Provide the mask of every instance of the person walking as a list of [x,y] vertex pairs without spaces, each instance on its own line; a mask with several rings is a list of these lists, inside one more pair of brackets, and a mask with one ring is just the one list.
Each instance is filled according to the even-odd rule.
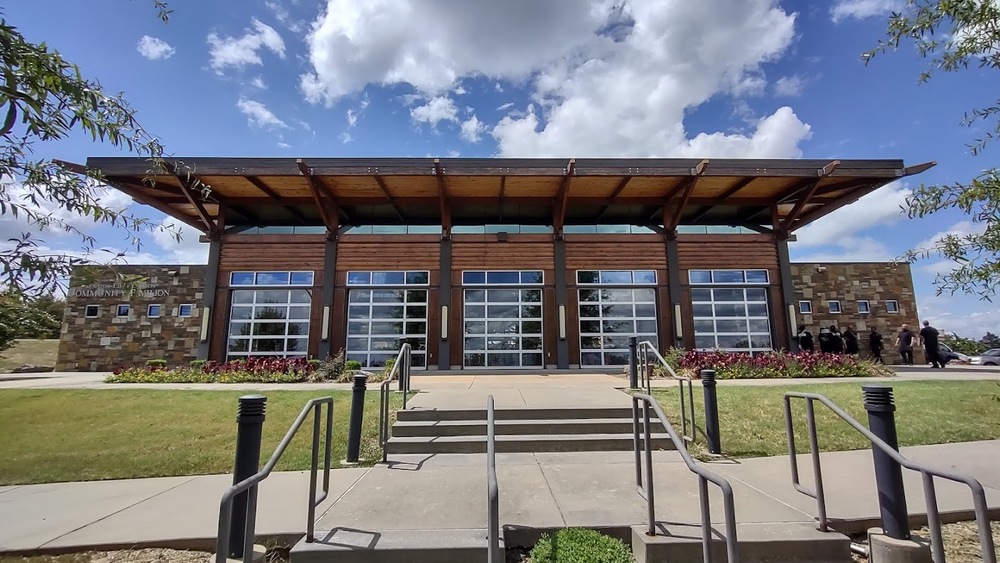
[[926,361],[930,362],[933,368],[943,369],[946,365],[941,359],[939,352],[939,331],[930,325],[929,321],[924,320],[922,328],[919,333],[920,340],[924,348]]
[[879,334],[876,327],[872,327],[869,336],[869,342],[871,354],[875,363],[885,364],[885,363],[882,357],[883,343],[883,338],[881,334]]
[[813,335],[805,328],[807,327],[803,325],[798,327],[797,339],[800,351],[805,352],[814,352],[814,344]]
[[830,340],[831,338],[830,349],[830,353],[840,354],[844,354],[844,340],[842,335],[836,325],[830,325]]
[[912,350],[915,334],[908,328],[908,324],[903,323],[897,336],[895,344],[901,356],[902,362],[905,365],[913,365],[913,354]]
[[858,336],[851,326],[850,326],[843,332],[843,337],[845,344],[846,354],[855,355],[859,353],[859,347]]
[[829,329],[826,327],[821,327],[819,331],[818,337],[820,352],[823,353],[830,353],[832,350],[832,340]]

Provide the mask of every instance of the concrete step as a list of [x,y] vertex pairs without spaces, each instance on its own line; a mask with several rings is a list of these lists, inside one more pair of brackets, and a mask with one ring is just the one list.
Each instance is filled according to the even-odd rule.
[[290,563],[397,563],[403,561],[410,563],[449,563],[486,562],[488,554],[486,529],[366,531],[344,528],[332,531],[317,531],[315,535],[316,541],[308,543],[301,539],[290,551]]
[[[633,436],[631,432],[626,434],[621,433],[609,434],[558,434],[536,435],[496,435],[496,451],[505,453],[520,452],[571,452],[594,451],[629,451],[633,449]],[[485,453],[486,449],[486,436],[441,436],[391,437],[386,446],[387,454]],[[668,435],[664,433],[652,435],[653,446],[658,449],[673,450],[673,444]]]
[[[583,419],[594,418],[600,419],[615,418],[631,420],[632,415],[630,405],[620,407],[566,407],[541,409],[524,407],[495,409],[495,420]],[[486,420],[486,409],[437,409],[413,408],[397,411],[397,420],[402,421],[484,420]]]
[[[847,536],[834,532],[819,532],[811,523],[749,523],[737,525],[737,532],[740,561],[746,563],[764,562],[775,563],[851,563],[850,540]],[[662,524],[657,536],[647,537],[645,525],[632,526],[632,548],[637,563],[663,563],[681,561],[703,561],[700,525]],[[724,561],[726,557],[726,544],[721,535],[725,528],[720,524],[713,524],[716,536],[712,544],[714,561]]]
[[[496,435],[594,434],[627,434],[633,431],[631,419],[611,418],[596,419],[500,420],[496,421],[495,430]],[[392,435],[396,437],[437,436],[484,436],[487,432],[487,424],[485,420],[443,420],[441,421],[403,421],[395,423],[392,428]]]

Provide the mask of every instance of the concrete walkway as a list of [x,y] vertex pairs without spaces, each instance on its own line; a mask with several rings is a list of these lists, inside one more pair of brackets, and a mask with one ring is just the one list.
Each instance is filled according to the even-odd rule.
[[[211,548],[216,536],[220,495],[231,482],[229,475],[202,476],[0,487],[0,552],[69,551],[140,546]],[[371,531],[482,528],[486,517],[485,455],[396,456],[388,463],[365,469],[343,469],[332,472],[330,499],[320,507],[319,530],[347,528]],[[502,524],[508,526],[508,534],[537,535],[537,529],[577,526],[609,527],[645,523],[646,505],[634,490],[632,452],[602,453],[503,454],[497,455]],[[794,491],[790,483],[786,456],[713,463],[708,467],[729,479],[735,490],[737,515],[740,522],[812,522],[816,502]],[[829,514],[843,530],[863,530],[878,518],[870,451],[822,454]],[[308,475],[300,472],[275,473],[261,485],[257,534],[292,541],[304,533]],[[995,468],[1000,455],[1000,441],[903,448],[904,455],[971,474],[984,484],[992,510],[1000,514],[1000,475]],[[654,472],[658,521],[698,522],[697,484],[675,452],[656,452]],[[938,480],[937,491],[941,510],[967,516],[972,503],[966,487]],[[907,500],[911,514],[924,512],[919,476],[906,471]],[[723,517],[717,488],[711,487],[713,521]],[[802,455],[802,474],[811,474],[809,461]]]

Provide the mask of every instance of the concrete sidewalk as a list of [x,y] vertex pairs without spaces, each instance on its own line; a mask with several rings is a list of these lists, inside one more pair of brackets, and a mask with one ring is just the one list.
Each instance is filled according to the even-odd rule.
[[[0,487],[0,552],[75,551],[88,549],[145,546],[211,548],[216,537],[220,496],[232,479],[227,475],[202,476]],[[362,530],[428,530],[485,526],[485,455],[431,455],[427,456],[394,456],[389,463],[366,469],[343,469],[332,472],[330,498],[319,508],[319,530],[346,527]],[[608,527],[645,523],[646,505],[635,491],[632,452],[599,453],[503,454],[497,455],[502,522],[511,534],[537,535],[539,529],[573,526]],[[728,478],[735,489],[737,514],[740,522],[813,522],[816,502],[794,491],[790,483],[787,456],[712,463],[708,467]],[[870,451],[826,453],[822,455],[829,514],[842,530],[863,530],[878,518]],[[275,473],[261,485],[257,534],[293,541],[304,533],[309,475],[302,472]],[[973,475],[987,488],[988,503],[1000,513],[1000,475],[995,468],[1000,455],[1000,441],[903,448],[904,455]],[[675,452],[656,452],[654,472],[658,521],[698,522],[697,484]],[[972,504],[966,487],[940,480],[936,481],[940,510],[967,518]],[[919,475],[905,471],[910,514],[925,512]],[[711,488],[713,521],[722,519],[721,501],[716,487]],[[806,485],[811,471],[808,459],[802,455],[800,467]]]

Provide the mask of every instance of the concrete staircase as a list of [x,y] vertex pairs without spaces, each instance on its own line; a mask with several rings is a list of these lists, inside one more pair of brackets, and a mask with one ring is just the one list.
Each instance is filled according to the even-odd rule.
[[[495,410],[496,452],[528,452],[630,451],[633,447],[632,415],[630,407],[591,407],[533,408],[522,407]],[[399,411],[386,448],[388,454],[417,454],[482,453],[486,451],[486,438],[487,430],[485,409],[417,409]],[[673,449],[673,444],[662,430],[652,435],[654,447],[660,449]]]

